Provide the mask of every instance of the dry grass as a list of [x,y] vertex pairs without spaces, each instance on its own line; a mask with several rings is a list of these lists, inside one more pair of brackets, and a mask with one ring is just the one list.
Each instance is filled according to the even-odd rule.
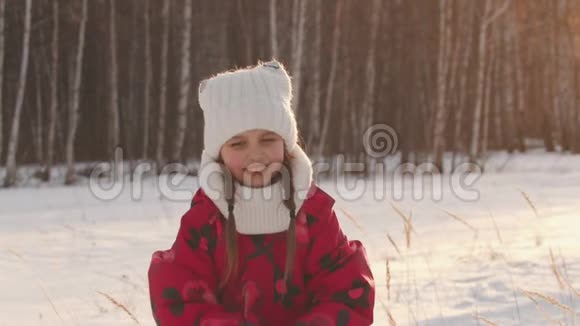
[[541,313],[544,319],[551,325],[556,324],[563,325],[563,323],[558,321],[556,321],[552,318],[550,316],[543,307],[539,304],[538,300],[536,300],[532,294],[520,289],[520,291],[524,293],[535,305],[536,307]]
[[497,324],[486,318],[485,317],[474,314],[473,317],[475,319],[479,321],[481,321],[487,325],[492,326],[498,326]]
[[[522,195],[530,207],[533,211],[535,216],[538,219],[540,217],[536,206],[532,201],[530,197],[527,193],[522,190],[519,190]],[[535,240],[535,242],[536,246],[540,246],[542,244],[543,240],[543,239],[536,229]]]
[[398,247],[394,240],[393,240],[389,234],[387,234],[387,237],[392,246],[394,247],[396,251],[400,256],[402,255],[401,252]]
[[[548,295],[539,292],[521,289],[519,290],[531,299],[533,298],[537,298],[541,299],[550,304],[562,310],[570,313],[574,315],[575,314],[574,309],[571,308],[571,307],[560,302],[556,299]],[[536,299],[531,301],[533,301],[537,303]]]
[[498,227],[494,217],[492,213],[490,211],[490,218],[492,221],[494,226],[495,232],[496,230],[496,235],[501,245],[503,242],[500,231]]
[[410,250],[411,244],[411,232],[416,233],[413,226],[412,221],[412,211],[410,211],[408,216],[405,215],[400,208],[399,208],[391,202],[391,206],[395,211],[402,219],[404,223],[406,242],[406,248]]
[[477,237],[478,233],[478,232],[477,228],[476,228],[470,224],[464,219],[457,215],[450,212],[446,210],[443,210],[446,214],[454,219],[459,222],[468,227],[474,233],[474,237]]
[[101,295],[111,302],[114,305],[119,308],[123,311],[138,325],[140,325],[139,321],[137,319],[134,315],[126,306],[115,299],[111,296],[106,293],[99,291],[96,292]]
[[564,290],[566,287],[562,276],[559,271],[551,248],[549,250],[550,255],[551,267],[553,273],[559,285],[561,290]]
[[394,318],[389,310],[387,308],[387,313],[389,320],[389,326],[396,326],[397,324]]
[[[576,290],[572,285],[568,277],[563,273],[562,273],[558,267],[557,263],[551,248],[550,249],[550,253],[551,265],[552,271],[561,289],[563,290],[567,288],[576,296],[580,298],[580,291]],[[564,261],[564,265],[565,267],[565,263]]]
[[538,219],[539,217],[538,211],[536,207],[537,206],[535,206],[527,193],[521,190],[520,191],[520,192],[525,199],[528,204],[534,212],[535,215]]
[[386,263],[386,282],[387,294],[387,298],[390,302],[391,297],[390,292],[390,286],[391,276],[390,271],[389,260],[387,256]]
[[6,248],[7,251],[21,260],[24,261],[24,260],[21,254],[20,254],[11,248]]
[[347,211],[343,208],[341,207],[339,208],[345,215],[361,233],[365,235],[365,236],[368,235],[364,227],[362,227],[354,217]]

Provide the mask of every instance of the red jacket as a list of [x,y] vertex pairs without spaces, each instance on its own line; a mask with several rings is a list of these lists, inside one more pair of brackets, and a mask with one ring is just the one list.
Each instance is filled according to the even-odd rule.
[[297,215],[296,228],[297,246],[292,279],[286,284],[282,281],[284,272],[286,249],[286,231],[272,234],[254,235],[238,234],[238,247],[240,270],[238,279],[226,286],[222,293],[215,292],[225,265],[225,250],[223,232],[225,220],[218,209],[200,187],[192,201],[192,206],[182,218],[177,237],[171,249],[154,252],[148,274],[151,304],[154,317],[158,325],[167,326],[223,326],[246,325],[281,326],[318,325],[363,326],[372,324],[375,293],[373,278],[364,248],[360,241],[349,241],[341,230],[333,208],[334,200],[318,187],[304,203]]

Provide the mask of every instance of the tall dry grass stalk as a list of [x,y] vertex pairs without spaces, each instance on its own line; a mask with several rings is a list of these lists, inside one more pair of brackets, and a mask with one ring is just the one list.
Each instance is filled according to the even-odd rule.
[[503,242],[500,231],[498,227],[492,212],[490,212],[490,219],[492,220],[496,234],[497,237],[501,245]]
[[[530,197],[527,193],[522,190],[519,190],[522,195],[530,207],[533,211],[536,218],[539,219],[539,215],[538,210],[536,206],[532,201]],[[540,234],[536,228],[535,235],[535,240],[536,246],[540,246],[542,244],[543,240],[543,239]]]
[[358,222],[349,212],[342,208],[339,208],[345,215],[355,226],[360,232],[366,236],[368,235],[365,228],[361,225]]
[[535,215],[538,219],[539,217],[538,211],[536,207],[530,198],[530,197],[527,193],[522,190],[520,190],[520,192],[528,204],[534,212]]
[[391,275],[390,271],[389,260],[387,256],[386,263],[386,282],[387,294],[387,298],[390,302],[391,296],[390,291],[390,287]]
[[[571,307],[560,302],[556,299],[548,295],[535,291],[520,289],[520,291],[530,298],[537,298],[541,299],[550,304],[566,312],[570,313],[574,315],[575,314],[574,309],[571,308]],[[538,301],[532,300],[536,303]]]
[[101,295],[111,302],[113,305],[117,307],[123,311],[138,325],[140,325],[140,323],[134,315],[126,306],[115,299],[111,296],[106,293],[99,291],[96,292]]
[[498,326],[497,324],[486,318],[482,316],[475,314],[473,314],[473,318],[479,321],[481,321],[487,325],[492,326]]
[[416,234],[412,222],[412,211],[410,211],[408,216],[405,215],[400,208],[399,208],[391,202],[391,206],[396,213],[400,216],[404,223],[406,242],[406,248],[410,250],[411,244],[411,234],[412,232]]
[[387,308],[387,313],[389,320],[389,326],[396,326],[397,324],[393,316],[389,310]]
[[[576,296],[580,298],[580,291],[576,290],[572,285],[569,279],[566,275],[566,274],[561,272],[556,262],[552,249],[550,248],[551,269],[561,289],[563,290],[567,288]],[[564,267],[565,267],[565,263],[563,258],[561,256],[561,258],[564,263]]]
[[554,257],[552,249],[550,247],[549,251],[550,257],[550,261],[551,269],[558,283],[561,290],[565,290],[566,286],[560,273]]
[[550,316],[543,307],[539,304],[538,300],[536,300],[532,294],[528,293],[523,290],[519,290],[526,296],[534,303],[536,308],[542,315],[545,320],[550,324],[556,324],[563,325],[562,322],[556,321],[552,318]]
[[461,223],[470,229],[471,229],[474,234],[474,238],[478,236],[478,232],[477,228],[476,228],[470,224],[464,219],[457,215],[445,210],[443,210],[447,215],[451,217],[457,221]]
[[387,234],[387,237],[391,244],[395,249],[396,251],[399,255],[400,256],[402,255],[401,252],[398,247],[394,240],[393,240],[389,234]]

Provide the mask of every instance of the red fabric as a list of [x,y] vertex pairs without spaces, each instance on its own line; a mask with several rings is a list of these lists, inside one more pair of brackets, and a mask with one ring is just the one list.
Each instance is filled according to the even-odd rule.
[[158,325],[166,326],[195,325],[212,326],[249,325],[280,326],[290,325],[297,326],[363,326],[372,324],[375,291],[373,278],[364,248],[360,241],[349,241],[341,230],[333,208],[334,200],[319,188],[315,187],[313,195],[305,201],[297,216],[296,235],[297,247],[292,279],[286,284],[283,280],[286,251],[286,232],[261,235],[238,235],[239,270],[237,279],[226,286],[224,290],[217,293],[217,286],[225,266],[225,252],[223,231],[225,220],[213,203],[200,188],[194,196],[191,209],[182,217],[177,237],[171,249],[154,253],[148,273],[151,302],[154,317]]

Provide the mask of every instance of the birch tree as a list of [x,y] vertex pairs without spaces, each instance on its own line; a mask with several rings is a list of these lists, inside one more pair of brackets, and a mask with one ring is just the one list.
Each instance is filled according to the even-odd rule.
[[272,57],[278,59],[279,57],[278,34],[278,26],[277,22],[278,18],[277,11],[277,0],[270,0],[269,5],[270,32],[270,40]]
[[440,0],[439,16],[439,47],[437,65],[437,88],[435,114],[433,140],[433,163],[439,171],[443,172],[443,164],[442,159],[445,146],[445,131],[447,116],[447,103],[446,99],[448,83],[449,65],[449,56],[451,52],[451,26],[452,4],[449,0]]
[[330,125],[330,113],[332,110],[332,100],[334,91],[339,50],[341,35],[341,21],[343,0],[338,0],[336,4],[332,42],[330,64],[330,74],[327,82],[327,86],[324,107],[325,111],[322,126],[320,141],[318,144],[316,152],[318,157],[322,157],[324,146],[327,141],[329,125]]
[[46,161],[44,169],[44,176],[46,181],[51,180],[51,172],[54,161],[55,147],[55,136],[57,116],[58,98],[59,67],[59,4],[59,0],[53,0],[52,13],[53,22],[51,46],[51,63],[50,86],[50,95],[49,122],[47,136],[47,141],[46,145],[47,151]]
[[3,99],[4,63],[5,41],[4,33],[5,17],[5,13],[6,1],[0,1],[0,160],[2,159],[3,149],[3,141],[4,143],[3,134],[3,114],[4,110]]
[[6,164],[6,174],[4,184],[7,187],[13,185],[16,181],[17,166],[16,165],[16,154],[18,146],[20,123],[27,81],[27,76],[29,61],[30,40],[32,8],[32,0],[25,0],[25,6],[24,29],[22,36],[22,50],[21,61],[17,92],[14,112],[11,125],[11,131],[9,137]]
[[191,90],[191,40],[192,18],[192,0],[185,0],[185,4],[183,14],[183,24],[184,24],[182,37],[180,79],[179,99],[177,108],[175,141],[173,145],[172,160],[173,162],[177,162],[181,161],[181,158],[187,123],[187,110],[189,106],[189,97]]
[[67,169],[66,167],[65,184],[71,184],[75,181],[74,156],[74,144],[76,137],[80,112],[79,107],[82,76],[83,57],[85,42],[85,34],[88,17],[88,0],[82,0],[81,19],[78,34],[77,51],[74,63],[74,77],[70,101],[69,102],[68,127],[68,132],[66,140],[66,148],[65,153]]
[[[364,88],[363,107],[363,112],[362,125],[359,131],[367,130],[373,124],[375,108],[375,104],[376,70],[377,72],[376,62],[377,42],[380,25],[381,11],[381,6],[382,0],[374,0],[372,3],[371,14],[370,33],[368,50],[366,64],[366,77],[367,83]],[[367,164],[367,169],[373,165]],[[372,159],[371,157],[367,157],[367,159]]]
[[145,61],[145,83],[144,87],[143,124],[143,142],[142,153],[141,155],[144,160],[148,158],[149,141],[150,115],[151,92],[152,82],[152,69],[151,38],[150,6],[150,0],[145,0],[144,5],[145,45],[144,43]]
[[501,8],[494,9],[494,0],[484,0],[484,14],[482,18],[479,32],[478,49],[479,64],[478,64],[476,72],[476,93],[474,109],[474,118],[473,118],[471,143],[469,153],[470,161],[474,163],[478,156],[480,149],[481,133],[480,135],[481,120],[483,108],[485,85],[485,63],[487,62],[488,50],[488,33],[490,25],[501,15],[504,13],[510,3],[510,0],[505,0]]
[[298,106],[300,103],[302,76],[302,59],[304,55],[304,50],[303,52],[305,37],[305,29],[307,2],[306,0],[294,0],[294,6],[299,8],[298,14],[296,18],[294,29],[293,50],[292,64],[293,80],[293,95],[292,108],[294,112],[298,112]]
[[314,35],[314,42],[312,48],[313,63],[312,64],[313,69],[312,72],[312,103],[310,112],[309,125],[307,144],[307,148],[312,148],[312,144],[320,138],[320,118],[321,106],[320,102],[321,94],[321,54],[322,46],[321,44],[322,40],[321,29],[322,19],[321,15],[322,9],[322,0],[315,0],[314,3],[315,8],[314,9],[315,20],[314,27],[315,28]]
[[109,84],[110,90],[108,120],[109,121],[108,144],[107,153],[112,160],[115,148],[120,145],[119,99],[118,96],[118,73],[117,42],[116,11],[115,0],[109,0],[109,61],[110,65],[109,76]]
[[170,0],[163,0],[163,4],[161,16],[162,16],[162,31],[161,54],[160,80],[159,111],[158,117],[157,140],[155,155],[158,174],[160,172],[165,162],[164,153],[166,126],[167,95],[168,65],[169,35],[170,30],[169,26],[170,10]]

